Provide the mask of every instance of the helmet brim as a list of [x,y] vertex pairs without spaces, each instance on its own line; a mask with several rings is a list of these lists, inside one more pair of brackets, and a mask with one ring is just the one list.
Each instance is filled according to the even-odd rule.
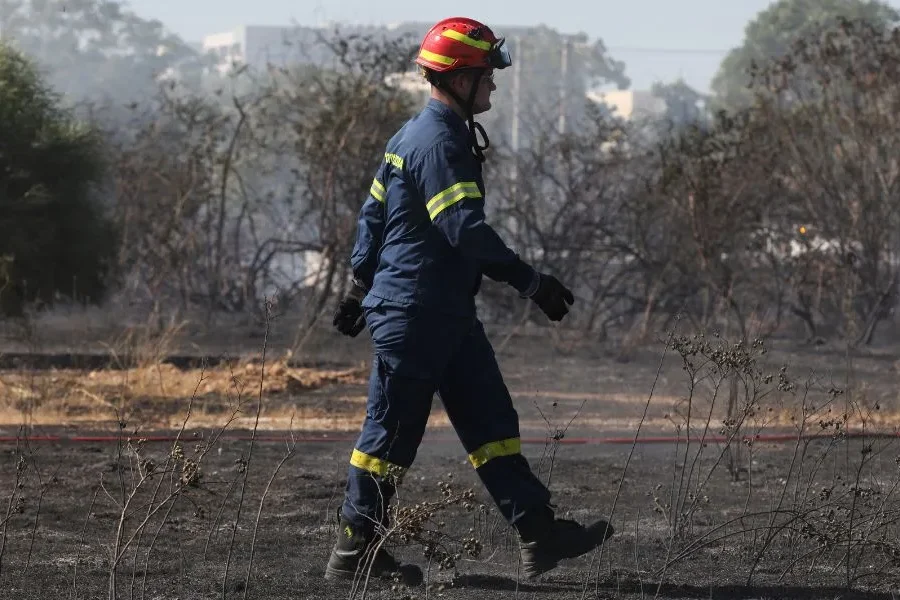
[[512,66],[512,61],[511,56],[507,48],[504,47],[505,38],[501,38],[496,42],[494,43],[488,54],[488,63],[491,68],[498,69],[502,69]]

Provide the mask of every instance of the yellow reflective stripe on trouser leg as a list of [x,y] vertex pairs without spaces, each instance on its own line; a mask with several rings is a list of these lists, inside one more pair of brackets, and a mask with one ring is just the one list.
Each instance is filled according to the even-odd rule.
[[432,221],[440,212],[458,202],[464,198],[472,198],[477,199],[483,197],[477,185],[474,181],[472,182],[460,182],[438,193],[429,200],[426,206]]
[[373,179],[373,182],[369,192],[374,198],[380,202],[384,202],[385,187],[376,179]]
[[520,438],[511,438],[503,440],[491,442],[482,446],[468,456],[470,462],[476,469],[482,466],[491,460],[499,457],[516,455],[521,453],[521,443]]
[[383,477],[388,475],[392,475],[399,478],[405,473],[406,469],[390,462],[367,454],[355,449],[354,449],[350,460],[350,464],[358,468]]

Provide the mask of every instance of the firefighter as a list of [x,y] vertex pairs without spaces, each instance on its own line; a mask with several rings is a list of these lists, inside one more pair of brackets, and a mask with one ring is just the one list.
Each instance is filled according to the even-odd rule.
[[371,554],[371,574],[378,576],[401,575],[408,584],[421,582],[421,570],[415,565],[401,565],[383,548],[371,553],[379,532],[388,526],[387,507],[404,472],[412,465],[423,436],[434,394],[438,394],[476,472],[504,518],[517,530],[525,576],[533,577],[554,568],[561,559],[579,556],[599,546],[613,531],[602,519],[590,527],[555,517],[547,487],[535,476],[521,452],[518,417],[474,304],[482,275],[510,285],[524,298],[530,298],[553,321],[561,321],[575,300],[571,291],[550,274],[539,273],[509,248],[485,220],[485,188],[481,169],[490,140],[474,116],[490,109],[494,70],[511,66],[510,54],[488,26],[468,18],[448,18],[428,30],[415,60],[432,89],[428,104],[391,138],[360,212],[356,240],[350,259],[353,275],[352,291],[338,304],[333,325],[344,335],[356,336],[368,325],[375,346],[365,421],[352,454],[337,540],[326,568],[326,579],[351,578]]

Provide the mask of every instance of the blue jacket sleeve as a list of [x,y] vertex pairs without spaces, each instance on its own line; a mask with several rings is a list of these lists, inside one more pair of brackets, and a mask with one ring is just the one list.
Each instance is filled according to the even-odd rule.
[[522,295],[531,295],[538,281],[536,272],[505,244],[498,234],[485,220],[484,203],[484,191],[481,185],[480,169],[470,151],[451,141],[438,143],[423,159],[421,169],[421,179],[426,206],[431,222],[444,236],[450,245],[480,265],[482,272],[492,279],[510,284]]
[[385,190],[384,183],[377,175],[371,185],[369,193],[360,210],[359,214],[356,238],[350,261],[354,279],[358,280],[367,290],[372,287],[374,275],[376,270],[385,226]]

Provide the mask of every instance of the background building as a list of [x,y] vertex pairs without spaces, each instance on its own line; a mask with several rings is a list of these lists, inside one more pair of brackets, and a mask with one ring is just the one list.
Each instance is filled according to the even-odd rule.
[[211,53],[216,59],[217,66],[220,72],[227,72],[234,65],[249,65],[255,68],[265,68],[270,65],[275,66],[285,66],[292,63],[316,63],[325,59],[327,55],[316,43],[323,31],[312,28],[301,27],[242,25],[233,30],[208,35],[203,38],[201,45],[204,52]]
[[616,117],[628,120],[635,120],[661,117],[666,111],[666,104],[664,100],[645,90],[612,90],[608,91],[589,91],[586,96],[589,100],[599,103],[605,103]]

